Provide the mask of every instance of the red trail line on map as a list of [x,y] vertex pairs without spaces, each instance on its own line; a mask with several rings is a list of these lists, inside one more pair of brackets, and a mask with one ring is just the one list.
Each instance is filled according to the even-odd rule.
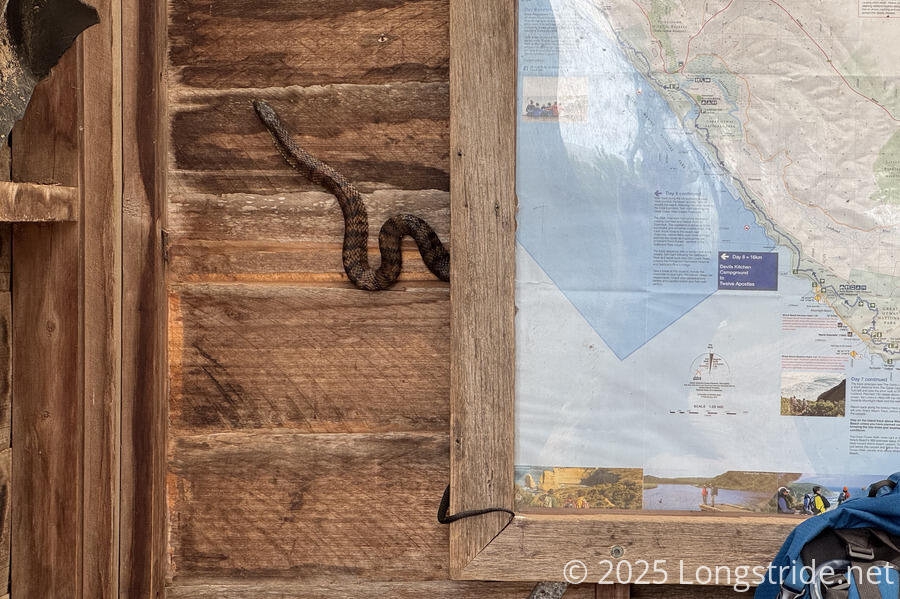
[[[850,91],[883,110],[893,121],[900,122],[898,118],[894,116],[888,108],[877,101],[854,88],[846,78],[835,65],[825,50],[802,25],[785,7],[775,0],[768,1],[783,11],[817,48],[831,68],[840,78]],[[663,71],[667,74],[673,74],[682,72],[688,64],[691,50],[691,44],[703,31],[710,22],[725,12],[734,4],[734,0],[730,0],[725,6],[707,19],[696,33],[689,38],[686,50],[685,59],[681,67],[675,71],[669,71],[666,65],[665,53],[662,41],[656,36],[650,16],[637,0],[632,0],[647,20],[651,36],[660,49],[660,57],[663,62]]]

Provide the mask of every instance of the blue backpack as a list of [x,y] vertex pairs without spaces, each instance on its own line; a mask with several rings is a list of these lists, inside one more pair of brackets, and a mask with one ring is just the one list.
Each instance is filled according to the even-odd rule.
[[900,579],[900,491],[900,471],[883,481],[870,485],[868,497],[854,497],[842,503],[835,509],[806,520],[793,530],[774,559],[765,579],[756,590],[755,599],[899,599]]

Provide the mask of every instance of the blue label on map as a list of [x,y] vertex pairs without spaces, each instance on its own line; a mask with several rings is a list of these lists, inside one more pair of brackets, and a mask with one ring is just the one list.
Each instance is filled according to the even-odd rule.
[[767,253],[753,252],[729,252],[721,251],[718,257],[718,289],[725,290],[777,291],[778,267],[778,254],[774,252]]

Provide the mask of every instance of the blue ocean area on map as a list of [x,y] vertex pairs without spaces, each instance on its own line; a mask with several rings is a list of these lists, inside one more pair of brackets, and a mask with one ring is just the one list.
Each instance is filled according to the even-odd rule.
[[[518,241],[620,359],[627,357],[718,290],[717,255],[723,251],[771,252],[775,246],[742,203],[729,178],[713,167],[695,143],[698,133],[689,134],[665,101],[627,59],[618,43],[596,28],[584,32],[590,51],[579,55],[580,63],[548,63],[546,56],[556,56],[552,33],[544,41],[548,48],[538,63],[529,63],[520,47],[517,151]],[[531,77],[585,77],[590,94],[585,119],[526,119],[525,79]],[[701,232],[679,244],[660,245],[660,222],[677,215],[671,224]],[[603,132],[622,131],[621,119],[630,119],[636,123],[627,138],[608,144]],[[553,12],[549,0],[530,0],[521,4],[524,10]],[[678,272],[692,272],[690,279],[666,275]],[[695,206],[695,212],[678,207]],[[519,40],[528,37],[520,30]]]

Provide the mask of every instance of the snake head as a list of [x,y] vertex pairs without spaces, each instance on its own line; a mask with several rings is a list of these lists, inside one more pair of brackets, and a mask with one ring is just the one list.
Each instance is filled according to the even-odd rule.
[[278,117],[275,111],[268,103],[263,100],[254,100],[252,103],[257,114],[262,121],[267,124],[278,122]]

